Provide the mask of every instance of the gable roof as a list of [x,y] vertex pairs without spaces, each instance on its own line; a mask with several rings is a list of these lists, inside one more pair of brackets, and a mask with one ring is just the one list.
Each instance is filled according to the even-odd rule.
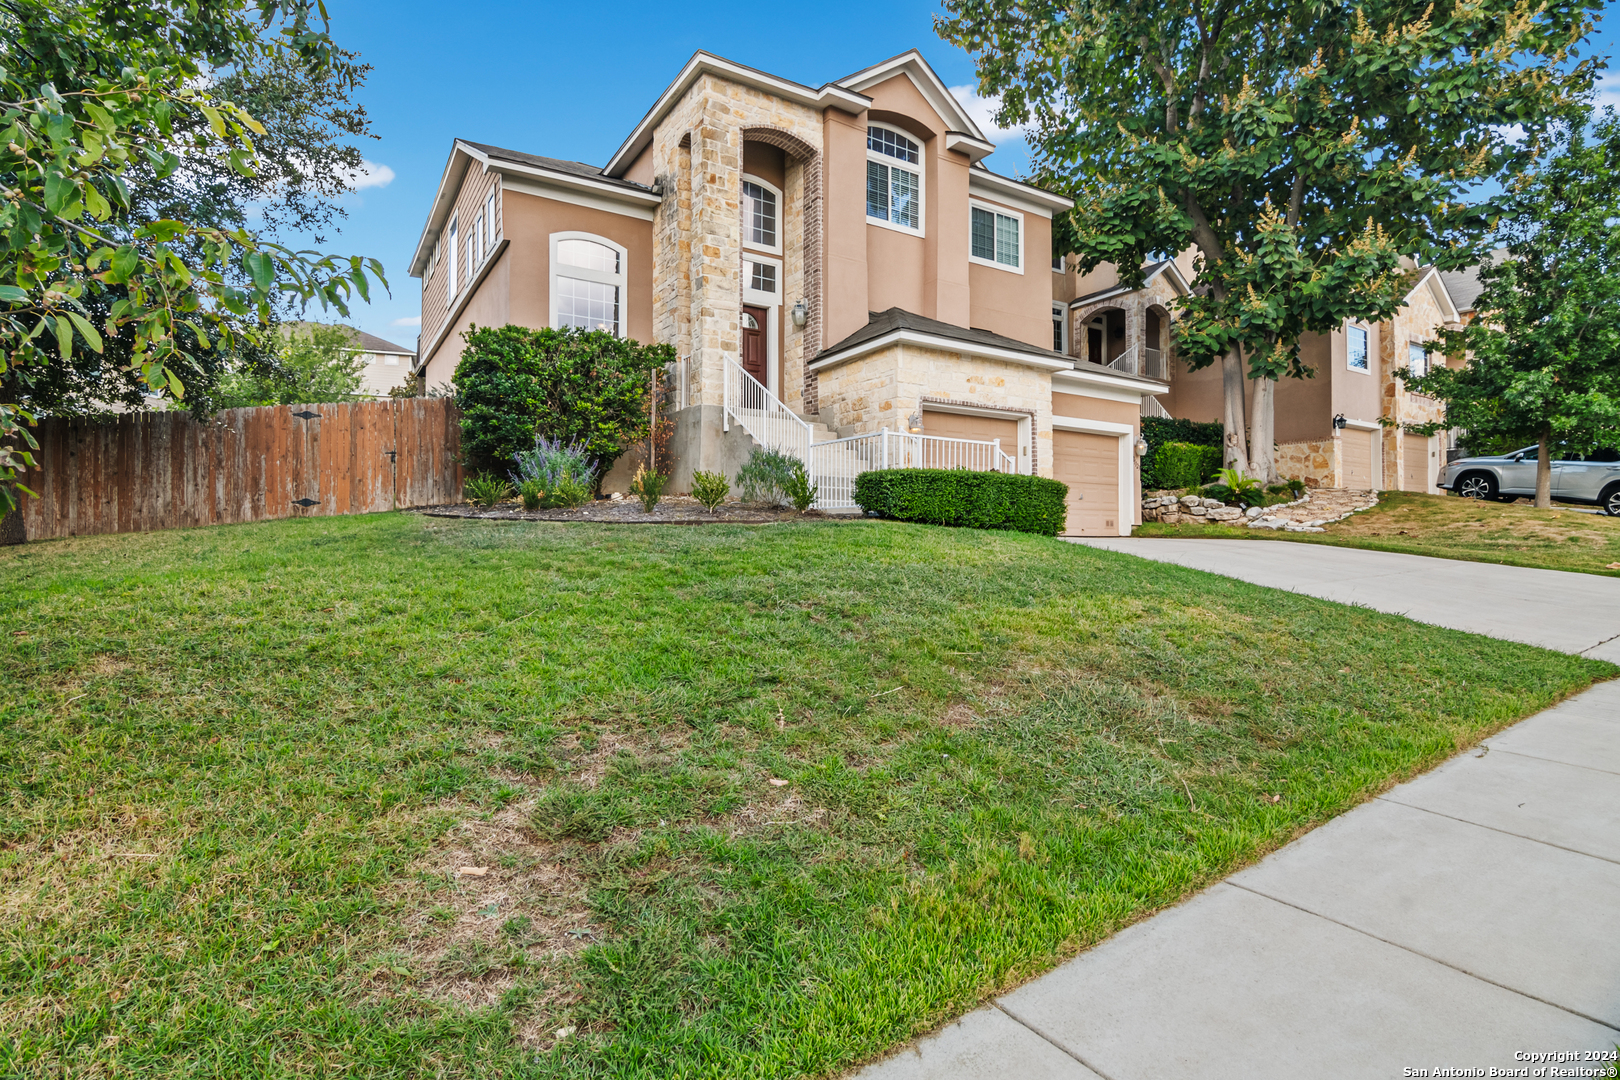
[[1444,284],[1441,272],[1432,265],[1414,270],[1411,274],[1411,280],[1404,296],[1408,299],[1420,289],[1426,287],[1440,309],[1444,322],[1453,323],[1461,321],[1461,316],[1452,296]]
[[[1161,274],[1168,274],[1180,293],[1185,296],[1191,292],[1191,287],[1183,275],[1179,267],[1172,258],[1144,264],[1142,268],[1144,288]],[[1071,309],[1084,306],[1113,296],[1124,295],[1137,290],[1122,283],[1077,297],[1067,304]]]
[[870,99],[846,87],[830,83],[815,89],[700,50],[689,60],[617,150],[602,171],[606,175],[619,178],[651,142],[653,130],[691,85],[704,74],[714,74],[801,104],[818,108],[834,107],[853,114],[863,111],[870,105]]
[[950,91],[917,49],[912,49],[837,80],[837,85],[857,91],[864,91],[899,74],[907,76],[932,108],[945,120],[948,131],[967,135],[981,143],[994,147],[970,115]]
[[406,348],[346,324],[327,324],[302,320],[283,322],[282,327],[291,335],[307,335],[317,327],[334,326],[344,331],[353,349],[361,352],[410,356],[415,356],[415,350]]
[[[1445,287],[1458,311],[1465,314],[1473,312],[1478,297],[1483,290],[1483,284],[1479,278],[1481,263],[1455,270],[1441,270],[1440,276]],[[1507,257],[1507,249],[1499,248],[1490,252],[1488,257],[1493,263],[1498,262]]]

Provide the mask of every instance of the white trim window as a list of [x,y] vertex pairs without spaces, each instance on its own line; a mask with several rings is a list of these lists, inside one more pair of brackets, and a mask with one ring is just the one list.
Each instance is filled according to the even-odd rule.
[[488,235],[488,245],[492,250],[498,238],[497,221],[497,200],[498,188],[492,188],[486,197],[484,213]]
[[1067,356],[1069,350],[1068,308],[1065,303],[1053,301],[1052,310],[1054,341],[1053,350]]
[[970,261],[1022,273],[1022,256],[1023,216],[997,207],[974,203],[970,207]]
[[867,177],[867,218],[870,223],[921,234],[923,219],[923,188],[919,169],[920,149],[917,143],[897,130],[872,124],[868,130]]
[[627,253],[625,248],[602,237],[586,233],[565,232],[552,234],[550,239],[551,259],[550,289],[553,327],[559,329],[574,327],[608,332],[622,338],[626,324],[625,299],[627,280]]
[[1054,255],[1052,261],[1052,271],[1059,273],[1066,273],[1065,260],[1065,256],[1061,255]]
[[447,271],[447,306],[455,301],[458,291],[458,236],[459,224],[456,218],[452,217],[447,233],[446,257]]
[[1409,349],[1408,368],[1411,375],[1419,377],[1427,375],[1430,367],[1428,354],[1421,342],[1409,342]]
[[782,204],[781,191],[755,176],[744,176],[741,185],[742,224],[743,245],[758,248],[778,253],[782,251],[780,214]]
[[1369,338],[1367,328],[1352,326],[1346,330],[1347,365],[1348,370],[1370,375]]

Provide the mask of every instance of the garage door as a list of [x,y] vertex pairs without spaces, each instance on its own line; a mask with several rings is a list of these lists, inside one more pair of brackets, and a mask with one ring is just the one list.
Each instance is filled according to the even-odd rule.
[[1346,488],[1354,490],[1372,490],[1375,486],[1372,468],[1373,455],[1372,451],[1374,439],[1378,433],[1348,429],[1341,435],[1341,445],[1344,458],[1344,483]]
[[1053,477],[1069,486],[1066,535],[1120,535],[1119,483],[1121,439],[1115,436],[1057,430],[1053,432]]
[[[923,411],[923,435],[990,442],[1000,439],[1002,452],[1018,460],[1018,423],[1015,419],[957,414],[934,411]],[[925,459],[922,463],[923,467],[953,467],[961,464],[948,449],[929,444],[924,440]]]
[[1424,492],[1430,490],[1429,478],[1432,461],[1434,439],[1407,433],[1404,437],[1404,464],[1402,490]]

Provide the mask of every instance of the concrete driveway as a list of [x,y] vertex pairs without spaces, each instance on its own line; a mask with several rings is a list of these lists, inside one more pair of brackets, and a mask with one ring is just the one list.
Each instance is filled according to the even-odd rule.
[[[859,1080],[1144,1080],[1170,1076],[1217,1080],[1516,1075],[1588,1075],[1603,1062],[1533,1054],[1612,1054],[1620,1040],[1620,748],[1620,685],[1605,683],[1509,729],[1439,768],[1343,815],[1184,903],[1124,931],[1049,973],[859,1074]],[[1467,630],[1620,661],[1620,580],[1283,542],[1108,539],[1093,544]]]
[[1620,663],[1620,578],[1283,541],[1146,538],[1105,538],[1074,541],[1097,547],[1221,574],[1254,583],[1410,617],[1414,620]]

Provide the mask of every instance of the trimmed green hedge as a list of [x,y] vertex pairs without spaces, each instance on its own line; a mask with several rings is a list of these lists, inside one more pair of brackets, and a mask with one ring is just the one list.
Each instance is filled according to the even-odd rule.
[[[1158,488],[1187,488],[1200,486],[1210,480],[1220,469],[1222,462],[1222,447],[1176,442],[1165,442],[1155,451],[1152,461],[1152,471]],[[1151,490],[1144,481],[1144,490]]]
[[1204,446],[1222,447],[1225,427],[1219,422],[1199,422],[1183,419],[1143,417],[1141,421],[1141,434],[1148,447],[1142,460],[1142,487],[1144,491],[1170,487],[1178,485],[1161,482],[1154,465],[1158,448],[1169,441]]
[[952,526],[1015,530],[1050,536],[1058,535],[1065,528],[1067,484],[1041,477],[957,469],[889,469],[864,472],[856,476],[854,499],[863,510],[888,519]]

